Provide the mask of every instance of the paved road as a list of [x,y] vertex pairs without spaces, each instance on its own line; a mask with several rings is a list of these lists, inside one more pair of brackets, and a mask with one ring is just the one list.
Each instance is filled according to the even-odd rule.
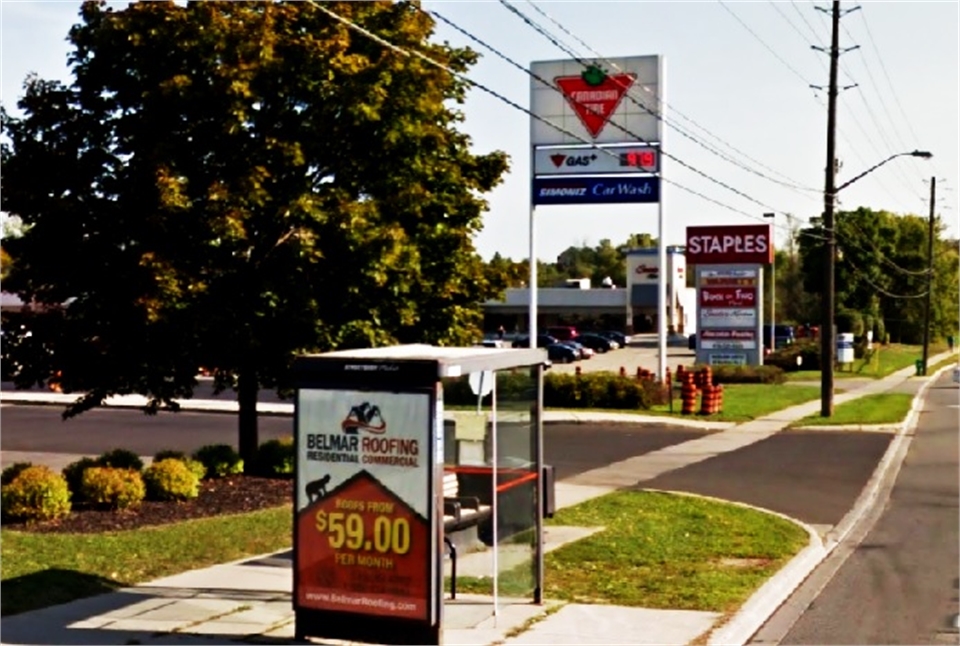
[[960,581],[957,577],[960,558],[960,486],[958,482],[958,413],[958,388],[949,382],[950,375],[946,374],[930,389],[916,433],[895,484],[887,507],[877,523],[786,636],[780,644],[959,644],[960,637],[955,624],[960,608]]
[[813,525],[835,525],[850,510],[887,448],[892,436],[884,433],[814,431],[783,431],[771,437],[736,451],[724,454],[639,483],[639,487],[684,491],[742,502],[776,511]]
[[[194,450],[206,444],[227,443],[236,446],[237,424],[235,415],[187,412],[144,415],[141,411],[117,409],[95,409],[65,421],[60,418],[61,407],[8,405],[0,408],[0,421],[3,430],[0,445],[3,451],[37,452],[94,455],[115,447],[123,447],[149,457],[161,449]],[[630,457],[706,435],[705,431],[650,425],[598,424],[546,424],[545,429],[545,461],[557,467],[557,478],[562,479]],[[260,416],[261,440],[293,435],[292,417]],[[509,452],[510,441],[502,441],[498,453],[502,456]]]

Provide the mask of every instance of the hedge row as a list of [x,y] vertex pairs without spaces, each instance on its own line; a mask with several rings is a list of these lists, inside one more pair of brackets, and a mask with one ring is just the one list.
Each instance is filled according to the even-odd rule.
[[[145,499],[160,501],[187,500],[198,496],[200,480],[206,477],[215,478],[243,472],[243,461],[230,445],[206,445],[189,457],[181,451],[167,450],[157,452],[151,465],[145,469],[139,456],[123,448],[106,452],[97,458],[84,457],[68,465],[59,474],[46,467],[23,463],[12,464],[0,474],[2,517],[4,521],[40,521],[58,519],[70,512],[73,503],[104,509],[122,509],[136,507]],[[292,438],[268,441],[260,445],[254,470],[257,474],[271,477],[291,476],[295,460]]]
[[[592,372],[579,375],[547,372],[544,377],[544,406],[558,408],[648,409],[652,406],[666,402],[665,394],[659,385],[650,381],[642,381],[610,372]],[[529,372],[518,370],[497,373],[497,401],[534,401],[536,394],[535,383]],[[467,377],[446,379],[443,382],[445,404],[460,406],[476,405],[477,398],[471,390]],[[489,396],[484,399],[485,404],[490,402]]]

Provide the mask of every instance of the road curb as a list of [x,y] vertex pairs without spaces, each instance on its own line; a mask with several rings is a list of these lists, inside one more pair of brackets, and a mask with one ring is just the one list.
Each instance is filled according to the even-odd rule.
[[913,399],[910,410],[864,488],[851,509],[835,527],[830,530],[824,538],[819,553],[805,549],[765,583],[741,608],[732,620],[710,635],[709,645],[740,646],[746,644],[769,619],[790,597],[793,593],[850,533],[860,520],[868,514],[877,500],[883,483],[896,476],[907,452],[923,401],[927,391],[943,372],[950,370],[953,366],[947,366],[935,372],[921,387]]
[[707,641],[708,646],[726,646],[745,643],[789,596],[798,584],[796,580],[802,581],[813,568],[822,561],[826,554],[824,543],[816,529],[810,525],[788,515],[762,507],[716,497],[682,491],[643,488],[642,490],[705,499],[754,510],[783,519],[804,529],[808,535],[808,544],[754,592],[733,616],[728,621],[712,628],[708,634]]

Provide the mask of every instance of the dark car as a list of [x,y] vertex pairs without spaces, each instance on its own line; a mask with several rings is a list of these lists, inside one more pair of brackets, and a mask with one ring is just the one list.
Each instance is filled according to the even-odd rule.
[[693,350],[697,350],[697,335],[698,334],[694,333],[688,336],[688,349]]
[[596,333],[605,338],[611,339],[617,342],[621,348],[627,347],[628,340],[627,336],[621,332],[613,331],[600,331]]
[[[537,339],[537,348],[545,348],[553,344],[559,343],[555,337],[544,334],[540,334]],[[529,347],[529,336],[516,337],[512,344],[512,348],[525,348]]]
[[575,340],[584,346],[590,348],[599,353],[604,353],[609,351],[614,348],[616,342],[594,333],[585,333],[577,336]]
[[560,363],[568,363],[576,361],[578,359],[577,352],[573,347],[559,343],[554,343],[547,346],[548,359],[553,362]]
[[[792,345],[796,342],[796,332],[794,327],[789,325],[774,325],[776,326],[764,325],[764,346],[767,348],[778,349]],[[771,332],[775,341],[775,345],[771,343]]]

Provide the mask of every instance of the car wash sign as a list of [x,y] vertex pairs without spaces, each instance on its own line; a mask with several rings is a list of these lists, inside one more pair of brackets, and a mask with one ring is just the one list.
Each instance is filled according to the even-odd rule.
[[697,362],[712,365],[762,365],[764,353],[763,342],[763,267],[772,262],[774,250],[771,227],[766,225],[687,227],[686,261],[695,267],[697,298]]

